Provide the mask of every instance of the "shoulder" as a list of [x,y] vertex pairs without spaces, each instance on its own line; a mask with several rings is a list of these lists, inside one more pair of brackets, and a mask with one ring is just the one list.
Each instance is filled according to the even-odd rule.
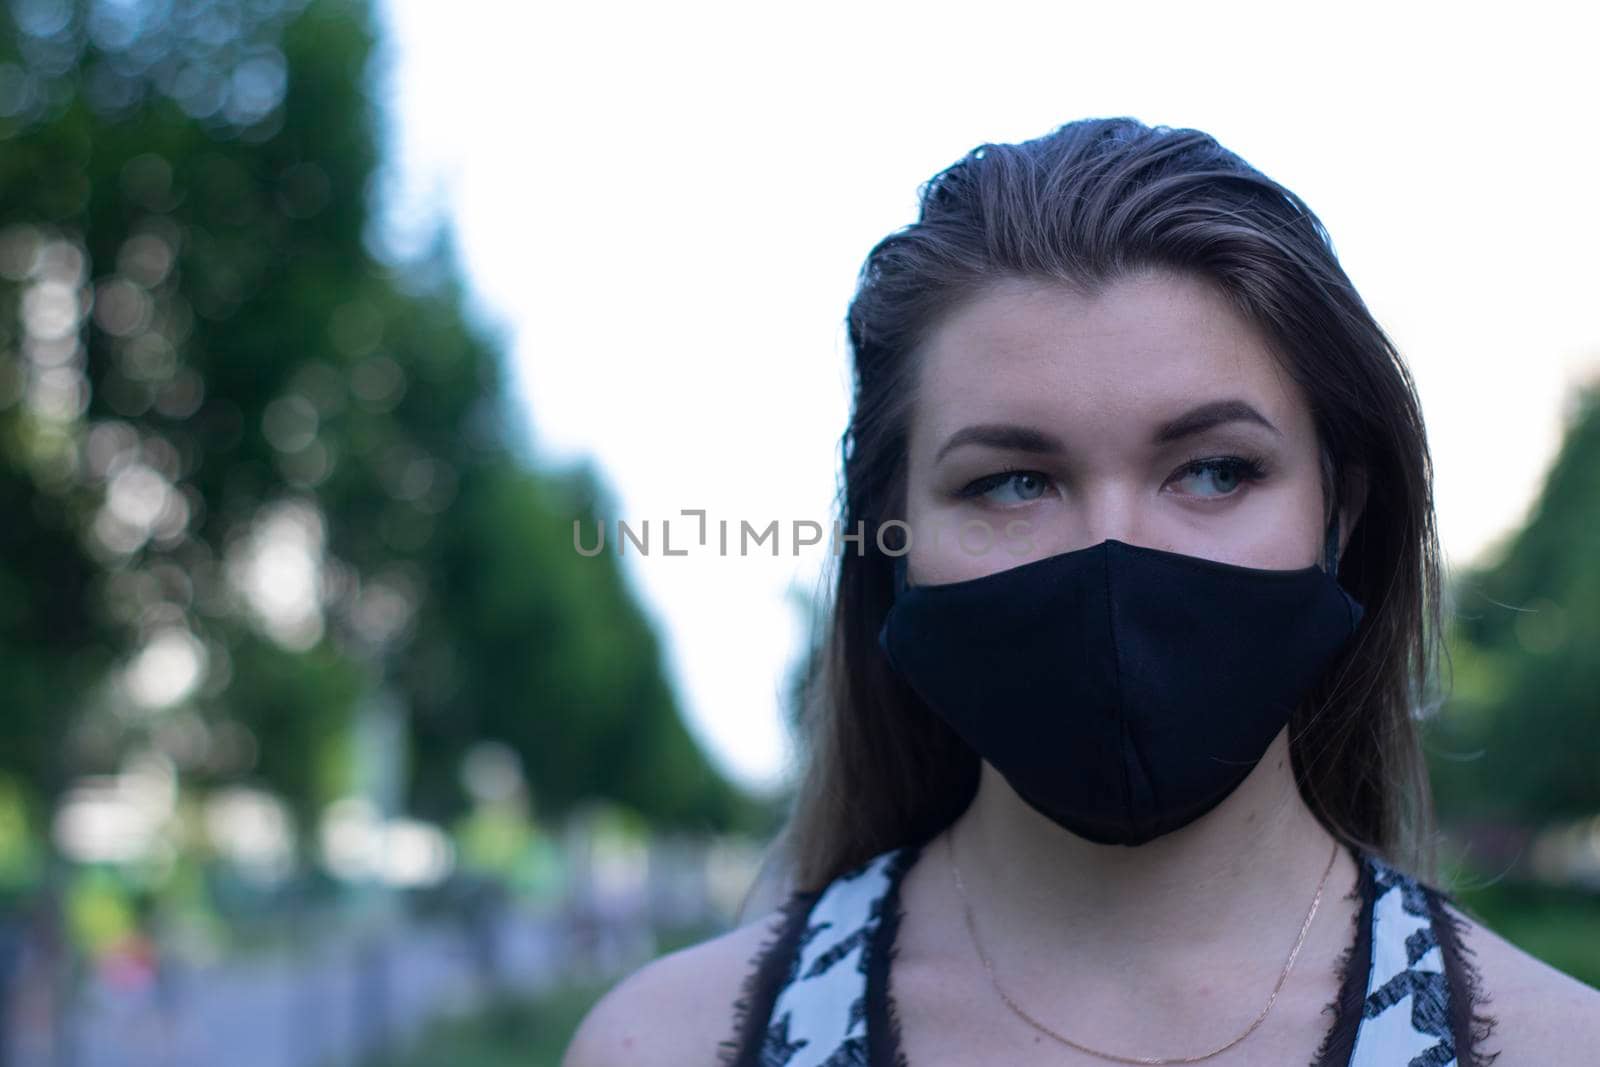
[[584,1017],[569,1043],[560,1067],[699,1067],[716,1061],[718,1044],[733,1038],[735,1005],[742,994],[742,985],[762,948],[778,933],[785,913],[776,907],[763,916],[710,939],[660,957],[626,976],[599,999]]
[[1445,910],[1461,924],[1461,943],[1479,974],[1484,1003],[1477,1010],[1496,1019],[1492,1033],[1481,1045],[1486,1058],[1498,1054],[1493,1067],[1541,1067],[1546,1064],[1585,1062],[1600,1046],[1600,991],[1547,964],[1469,917],[1448,899],[1442,902]]

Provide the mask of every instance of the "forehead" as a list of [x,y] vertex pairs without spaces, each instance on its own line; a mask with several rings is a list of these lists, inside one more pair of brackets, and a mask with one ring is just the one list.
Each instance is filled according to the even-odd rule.
[[1005,278],[951,314],[930,336],[919,361],[912,434],[923,441],[944,436],[969,423],[994,418],[1038,421],[1065,435],[1106,442],[1124,439],[1208,399],[1235,398],[1251,403],[1289,435],[1310,433],[1309,413],[1298,388],[1279,365],[1262,333],[1229,304],[1227,296],[1202,277],[1150,269],[1119,280],[1088,296],[1053,281]]

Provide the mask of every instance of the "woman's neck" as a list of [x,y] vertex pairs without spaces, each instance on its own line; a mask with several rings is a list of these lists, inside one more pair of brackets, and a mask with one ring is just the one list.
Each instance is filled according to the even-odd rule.
[[1337,944],[1349,922],[1344,897],[1356,880],[1355,864],[1343,848],[1335,849],[1335,840],[1305,806],[1294,781],[1285,730],[1242,784],[1214,809],[1191,824],[1136,847],[1097,844],[1070,833],[1025,803],[987,763],[974,801],[950,828],[951,841],[937,840],[929,846],[941,869],[948,869],[951,844],[986,952],[1020,980],[1045,979],[1063,958],[1089,964],[1114,984],[1192,986],[1196,974],[1219,967],[1278,975],[1297,936],[1325,871],[1329,871],[1315,924],[1334,925]]

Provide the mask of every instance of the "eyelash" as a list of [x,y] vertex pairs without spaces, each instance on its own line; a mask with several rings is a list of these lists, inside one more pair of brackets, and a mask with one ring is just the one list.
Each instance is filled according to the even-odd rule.
[[[1242,486],[1260,481],[1266,474],[1264,462],[1261,458],[1250,455],[1229,455],[1197,458],[1188,461],[1175,472],[1175,478],[1210,470],[1234,471]],[[959,499],[967,499],[981,496],[1018,475],[1030,474],[1048,480],[1042,472],[1008,466],[998,472],[982,477],[955,491],[953,495]],[[1213,500],[1230,499],[1240,493],[1237,488],[1231,492],[1198,499]]]

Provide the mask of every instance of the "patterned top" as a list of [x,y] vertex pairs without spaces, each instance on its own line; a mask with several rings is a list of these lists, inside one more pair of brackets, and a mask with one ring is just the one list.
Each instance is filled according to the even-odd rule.
[[[888,850],[835,879],[820,891],[792,894],[782,908],[772,939],[761,947],[736,1008],[736,1037],[720,1044],[723,1067],[907,1067],[893,1003],[888,994],[888,972],[900,915],[899,883],[924,846],[917,844]],[[1462,921],[1442,908],[1454,900],[1436,888],[1409,877],[1368,853],[1352,849],[1360,874],[1356,892],[1362,902],[1356,937],[1340,961],[1340,996],[1324,1010],[1335,1016],[1311,1067],[1476,1067],[1493,1061],[1476,1048],[1492,1032],[1494,1020],[1478,1013],[1478,975],[1461,940]]]

